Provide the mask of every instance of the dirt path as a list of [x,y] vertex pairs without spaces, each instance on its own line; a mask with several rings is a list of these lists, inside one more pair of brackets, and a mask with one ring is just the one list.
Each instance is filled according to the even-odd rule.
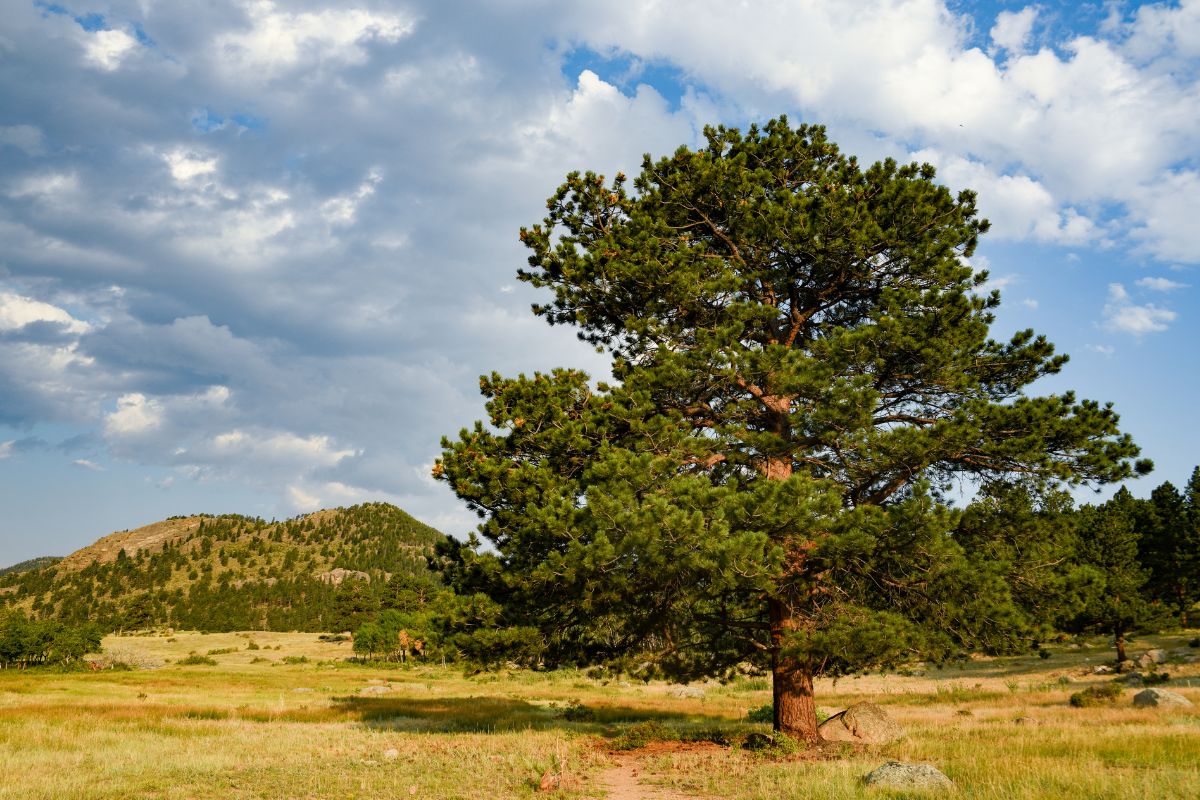
[[597,780],[597,788],[603,792],[602,796],[608,800],[693,800],[693,796],[681,794],[643,781],[648,775],[643,758],[637,754],[631,753],[613,754],[614,765],[601,772]]

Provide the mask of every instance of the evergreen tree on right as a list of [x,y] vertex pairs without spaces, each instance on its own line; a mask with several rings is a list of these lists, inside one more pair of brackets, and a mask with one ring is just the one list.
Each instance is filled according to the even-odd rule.
[[1132,497],[1127,489],[1122,488],[1107,502],[1099,506],[1085,506],[1077,512],[1079,539],[1078,557],[1081,563],[1093,569],[1099,578],[1096,589],[1075,621],[1077,629],[1094,631],[1111,635],[1115,644],[1117,665],[1128,660],[1126,649],[1128,639],[1133,634],[1147,631],[1164,620],[1161,608],[1147,598],[1145,591],[1150,572],[1141,565],[1138,555],[1140,534],[1137,525],[1141,502]]
[[1145,507],[1141,528],[1142,539],[1138,546],[1141,564],[1149,570],[1148,590],[1150,595],[1172,609],[1185,628],[1193,620],[1190,610],[1200,599],[1200,467],[1193,471],[1184,493],[1180,493],[1171,483],[1165,483],[1155,489]]

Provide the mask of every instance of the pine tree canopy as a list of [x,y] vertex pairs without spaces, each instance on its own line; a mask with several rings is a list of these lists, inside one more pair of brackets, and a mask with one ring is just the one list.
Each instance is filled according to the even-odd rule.
[[777,727],[815,739],[811,677],[892,664],[921,655],[942,658],[965,646],[1001,647],[1021,616],[998,572],[980,573],[951,536],[958,517],[945,498],[955,483],[1018,478],[1028,482],[1104,483],[1149,470],[1110,406],[1065,395],[1028,396],[1023,388],[1067,362],[1045,338],[1024,330],[1005,343],[987,336],[999,298],[967,261],[988,224],[977,217],[974,194],[938,186],[931,166],[881,162],[864,169],[813,126],[792,127],[782,118],[748,130],[707,128],[707,146],[654,161],[648,155],[630,191],[625,178],[573,173],[549,200],[545,221],[520,232],[531,256],[519,278],[552,294],[533,310],[552,324],[575,325],[582,339],[612,354],[614,385],[594,384],[578,370],[480,381],[490,419],[448,441],[435,470],[479,515],[491,552],[464,551],[453,571],[460,584],[483,589],[548,636],[548,659],[609,662],[686,677],[717,674],[739,663],[752,662],[774,671]]

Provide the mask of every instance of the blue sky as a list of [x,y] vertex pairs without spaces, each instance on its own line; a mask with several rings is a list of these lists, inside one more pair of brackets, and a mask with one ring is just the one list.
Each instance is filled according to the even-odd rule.
[[392,501],[447,532],[465,534],[474,520],[428,473],[441,438],[482,415],[476,376],[575,365],[602,372],[604,362],[565,330],[548,328],[527,312],[534,295],[513,277],[525,260],[515,232],[540,218],[546,198],[569,169],[634,172],[644,152],[662,154],[698,141],[705,123],[743,125],[778,115],[827,125],[834,140],[863,159],[930,160],[950,187],[976,189],[993,227],[975,257],[1005,297],[995,334],[1033,326],[1073,357],[1064,374],[1034,388],[1113,402],[1157,471],[1131,487],[1139,495],[1166,479],[1181,484],[1200,459],[1200,436],[1194,423],[1200,239],[1200,3],[971,2],[967,0],[863,0],[859,2],[479,3],[205,0],[44,3],[6,0],[0,19],[0,549],[0,564],[77,549],[105,533],[177,514],[227,511],[276,517],[372,499]]

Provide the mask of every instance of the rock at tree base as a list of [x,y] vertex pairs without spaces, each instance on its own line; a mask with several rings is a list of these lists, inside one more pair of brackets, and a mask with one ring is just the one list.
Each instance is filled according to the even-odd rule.
[[903,729],[888,717],[885,711],[879,706],[869,703],[860,703],[851,706],[839,713],[832,716],[819,726],[819,734],[827,741],[845,741],[872,744],[884,744],[900,738],[903,734]]
[[1165,663],[1167,659],[1165,651],[1158,649],[1154,649],[1144,653],[1138,658],[1137,663],[1138,667],[1142,669],[1152,669],[1157,665]]
[[903,790],[949,790],[955,786],[950,779],[935,767],[924,764],[910,764],[894,761],[889,761],[867,774],[863,779],[866,785],[881,788]]
[[1193,704],[1185,697],[1175,692],[1157,688],[1148,688],[1134,695],[1133,702],[1134,707],[1162,707],[1169,708],[1173,707],[1180,708],[1189,707]]

